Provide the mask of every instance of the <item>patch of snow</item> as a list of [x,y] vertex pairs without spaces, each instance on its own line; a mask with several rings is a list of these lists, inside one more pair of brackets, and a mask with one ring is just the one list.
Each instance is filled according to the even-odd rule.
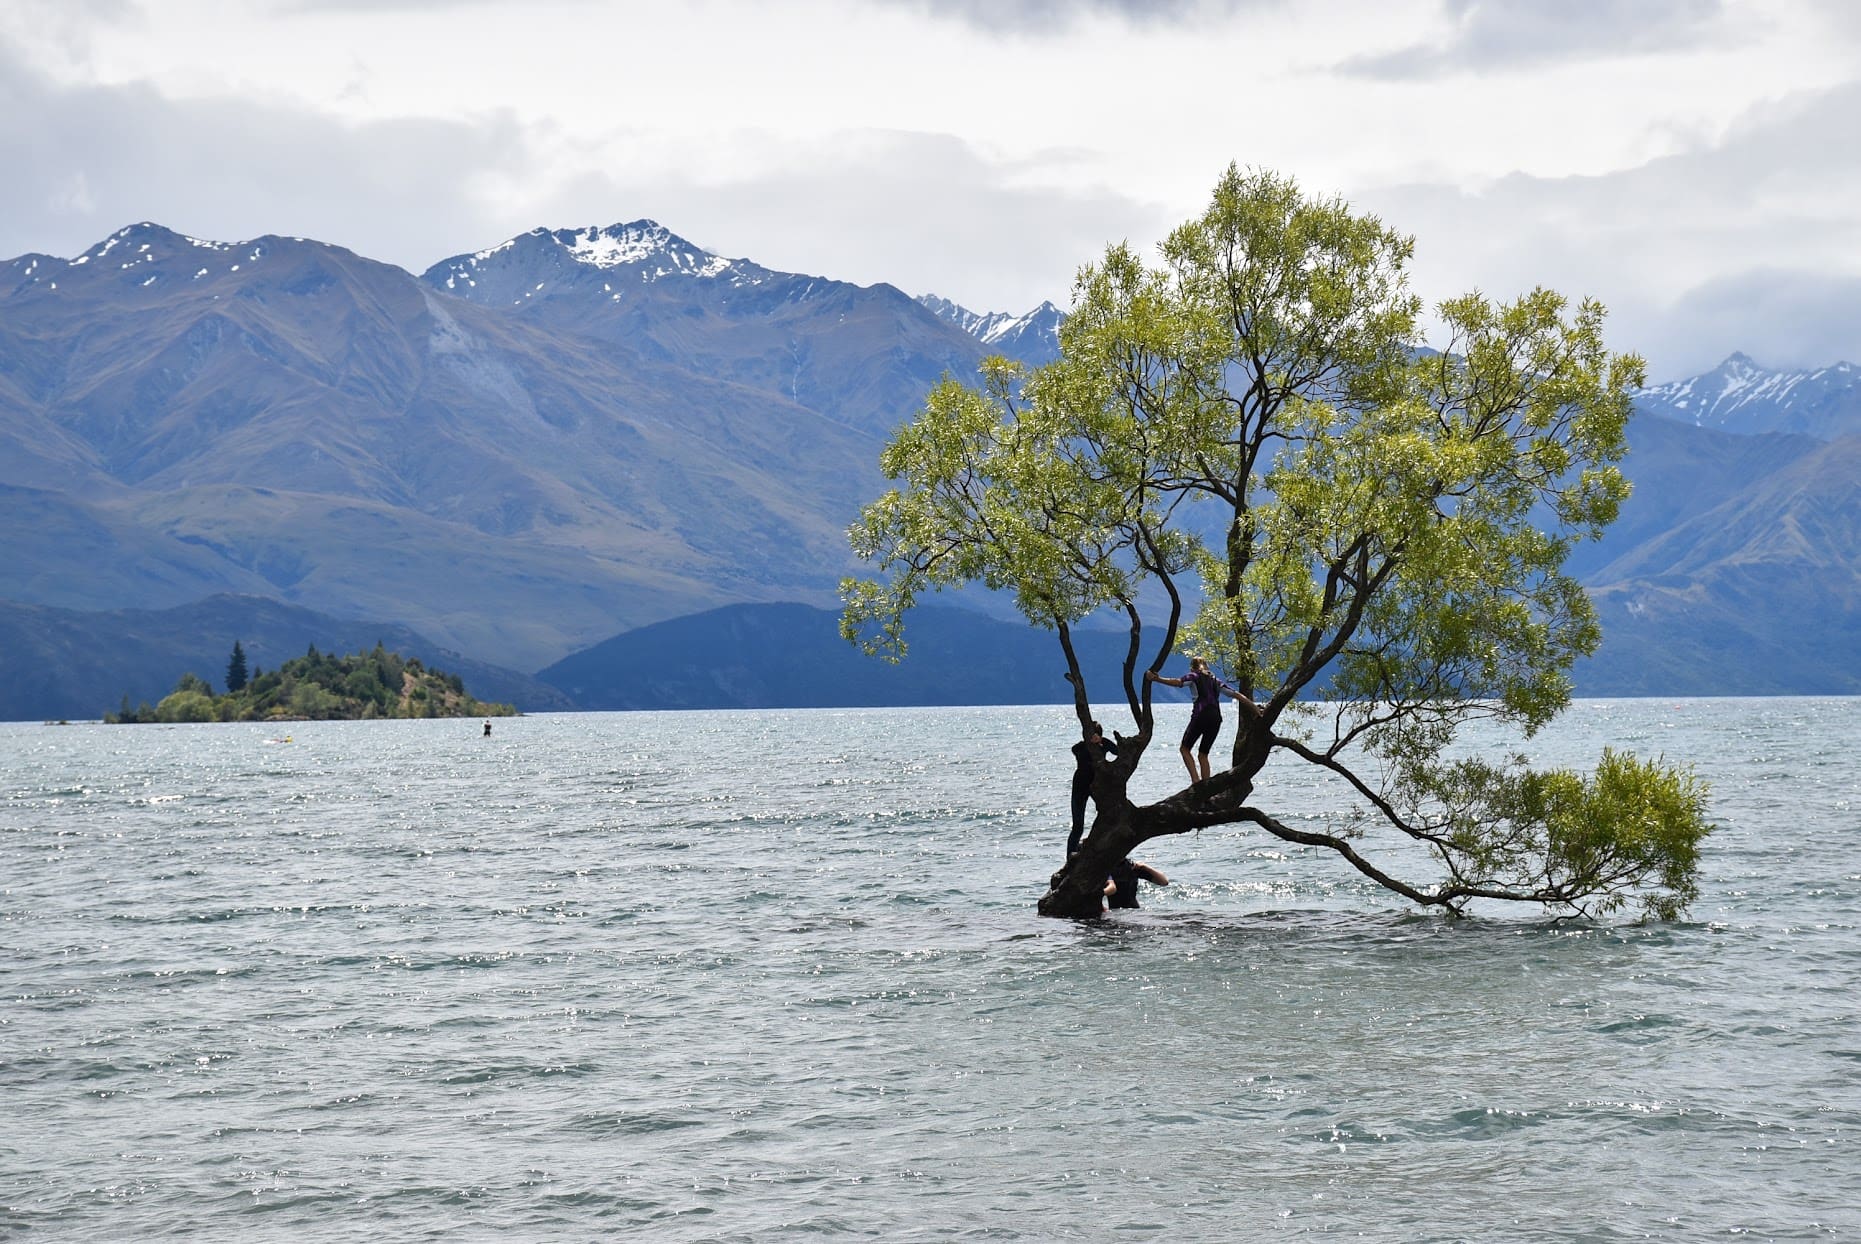
[[670,235],[663,228],[637,229],[631,226],[615,226],[605,230],[594,227],[556,235],[557,239],[576,261],[602,269],[638,262],[664,250]]
[[517,239],[513,238],[490,248],[474,253],[466,263],[473,264],[488,259],[502,251],[510,249],[516,245]]

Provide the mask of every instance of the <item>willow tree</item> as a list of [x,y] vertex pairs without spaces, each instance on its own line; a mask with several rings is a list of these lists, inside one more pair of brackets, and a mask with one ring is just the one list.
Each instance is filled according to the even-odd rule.
[[[1469,721],[1500,721],[1528,738],[1569,704],[1569,667],[1601,638],[1591,603],[1562,566],[1575,541],[1599,537],[1629,490],[1616,466],[1642,361],[1604,347],[1601,306],[1540,289],[1503,304],[1475,293],[1438,306],[1439,350],[1425,349],[1406,273],[1413,241],[1336,199],[1311,198],[1285,177],[1230,167],[1204,213],[1171,233],[1151,265],[1121,244],[1081,271],[1056,362],[1031,373],[996,359],[974,386],[946,380],[884,450],[881,466],[898,485],[865,509],[850,538],[877,575],[844,583],[843,632],[872,650],[902,656],[904,616],[923,592],[974,583],[1011,594],[1026,619],[1055,633],[1083,731],[1095,699],[1073,645],[1074,628],[1090,615],[1112,616],[1129,635],[1116,687],[1099,687],[1101,706],[1122,701],[1131,727],[1092,778],[1097,815],[1078,853],[1052,878],[1039,910],[1054,916],[1096,915],[1108,871],[1145,840],[1223,824],[1250,824],[1277,838],[1322,849],[1415,903],[1459,912],[1476,899],[1520,900],[1575,914],[1614,911],[1633,899],[1651,916],[1672,916],[1694,897],[1706,791],[1688,770],[1605,750],[1592,771],[1534,771],[1522,755],[1489,755],[1456,739]],[[1244,697],[1228,714],[1226,768],[1157,802],[1139,805],[1127,793],[1158,728],[1148,679],[1178,650],[1203,656]],[[1298,827],[1254,796],[1268,764],[1314,766],[1349,792],[1351,809],[1323,830]]]

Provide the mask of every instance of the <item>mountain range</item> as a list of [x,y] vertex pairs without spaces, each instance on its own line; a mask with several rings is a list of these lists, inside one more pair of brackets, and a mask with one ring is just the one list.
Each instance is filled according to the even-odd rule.
[[[778,271],[708,252],[649,220],[600,228],[536,230],[414,274],[317,240],[269,236],[235,244],[202,241],[147,222],[118,231],[73,260],[33,254],[0,263],[0,600],[13,643],[0,656],[0,718],[99,715],[122,693],[172,686],[172,646],[146,652],[143,672],[97,705],[95,681],[25,669],[77,634],[94,653],[119,634],[125,653],[153,615],[230,647],[242,608],[283,649],[291,626],[335,649],[332,627],[393,634],[496,682],[471,691],[528,707],[724,702],[679,677],[665,637],[704,631],[691,617],[725,618],[772,655],[809,650],[841,575],[854,568],[842,533],[860,505],[879,491],[878,448],[942,375],[968,376],[992,352],[1037,365],[1054,356],[1061,313],[1049,303],[1024,314],[978,314],[941,298]],[[1572,561],[1606,615],[1605,649],[1577,672],[1580,692],[1858,691],[1855,435],[1861,434],[1861,374],[1846,363],[1810,372],[1770,373],[1737,354],[1713,373],[1643,391],[1625,468],[1638,487],[1607,539]],[[576,662],[595,649],[622,663],[650,650],[672,692],[632,699]],[[1014,651],[1016,621],[963,639]],[[522,672],[579,669],[581,695]],[[887,695],[922,696],[904,681]]]
[[826,602],[851,562],[842,531],[850,515],[878,487],[877,453],[890,423],[944,373],[971,374],[986,346],[890,286],[865,288],[712,258],[647,221],[605,230],[533,234],[437,265],[422,278],[323,243],[272,236],[229,247],[143,223],[118,232],[72,261],[29,255],[0,266],[0,504],[12,552],[0,570],[0,599],[78,609],[168,608],[220,592],[266,596],[338,616],[397,619],[451,648],[531,669],[618,631],[729,602],[796,599]]
[[1734,353],[1713,371],[1684,380],[1644,388],[1638,399],[1641,408],[1677,421],[1742,433],[1787,432],[1828,440],[1857,433],[1856,412],[1861,409],[1861,368],[1846,362],[1808,370],[1777,371],[1765,369],[1742,353]]

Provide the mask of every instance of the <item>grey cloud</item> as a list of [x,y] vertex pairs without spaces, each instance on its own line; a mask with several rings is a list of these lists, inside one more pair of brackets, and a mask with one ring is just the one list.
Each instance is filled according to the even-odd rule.
[[1205,19],[1218,19],[1248,8],[1274,7],[1284,0],[878,0],[889,7],[911,10],[937,19],[960,21],[993,33],[1040,34],[1061,34],[1085,18],[1101,15],[1115,16],[1133,27],[1178,25]]
[[1861,275],[1843,275],[1811,270],[1757,269],[1707,281],[1681,297],[1667,313],[1667,332],[1690,341],[1738,341],[1743,352],[1768,368],[1805,368],[1861,358]]
[[89,63],[93,35],[100,27],[133,24],[142,17],[129,0],[12,0],[12,19],[38,41],[42,51],[51,51],[75,64]]
[[145,87],[57,88],[0,51],[0,166],[12,170],[0,190],[0,217],[10,246],[62,255],[76,254],[126,222],[149,219],[197,236],[231,241],[267,233],[306,234],[393,262],[436,251],[453,239],[483,237],[492,218],[470,191],[475,172],[489,168],[520,175],[529,157],[524,132],[508,118],[476,124],[400,120],[351,127],[306,113],[234,100],[172,101]]
[[1445,10],[1455,25],[1452,35],[1441,46],[1416,45],[1386,54],[1352,60],[1340,68],[1349,75],[1412,81],[1447,74],[1509,71],[1525,65],[1672,50],[1708,42],[1718,37],[1716,25],[1725,10],[1724,0],[1565,0],[1553,5],[1537,0],[1448,0]]
[[273,11],[287,15],[324,12],[360,13],[371,14],[386,11],[427,11],[440,12],[446,10],[508,5],[509,0],[274,0]]
[[1755,110],[1720,143],[1603,176],[1563,178],[1510,177],[1479,191],[1427,184],[1362,188],[1350,197],[1418,237],[1417,275],[1430,299],[1478,286],[1503,296],[1543,283],[1573,295],[1595,295],[1612,309],[1611,343],[1646,354],[1656,380],[1707,369],[1737,349],[1771,361],[1807,364],[1861,358],[1861,316],[1843,310],[1861,271],[1861,223],[1851,208],[1861,189],[1861,157],[1850,137],[1861,125],[1861,85],[1851,85]]

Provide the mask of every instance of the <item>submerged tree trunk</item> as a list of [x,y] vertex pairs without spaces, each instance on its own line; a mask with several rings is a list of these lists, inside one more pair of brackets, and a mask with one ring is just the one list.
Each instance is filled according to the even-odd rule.
[[[1242,809],[1253,788],[1249,775],[1233,769],[1215,774],[1153,805],[1132,805],[1125,793],[1129,773],[1121,763],[1098,775],[1106,789],[1100,798],[1099,811],[1078,851],[1050,878],[1048,890],[1037,903],[1040,915],[1062,918],[1095,918],[1105,911],[1104,888],[1112,870],[1147,840],[1250,819]],[[1131,768],[1143,745],[1132,739]]]
[[1135,810],[1128,803],[1121,809],[1109,809],[1096,818],[1080,848],[1051,878],[1049,891],[1039,900],[1038,908],[1040,915],[1064,918],[1095,918],[1105,910],[1104,889],[1112,869],[1143,840],[1131,823]]

